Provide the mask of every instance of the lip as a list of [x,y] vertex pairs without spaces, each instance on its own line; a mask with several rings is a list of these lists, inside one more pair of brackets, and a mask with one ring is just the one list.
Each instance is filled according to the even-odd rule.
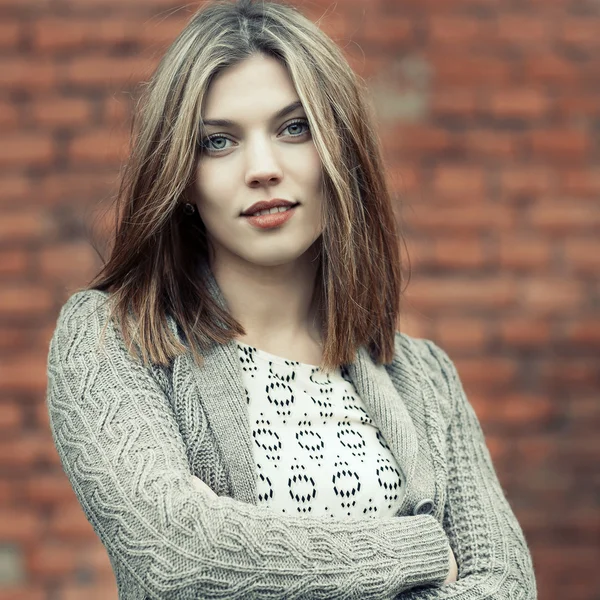
[[282,207],[293,206],[299,203],[297,203],[282,199],[277,198],[266,201],[260,201],[255,203],[239,215],[246,217],[263,210],[266,210],[277,207]]
[[277,229],[281,227],[291,219],[296,212],[297,206],[294,205],[284,211],[271,214],[268,213],[263,215],[255,216],[245,216],[244,219],[253,227],[257,229],[268,230]]

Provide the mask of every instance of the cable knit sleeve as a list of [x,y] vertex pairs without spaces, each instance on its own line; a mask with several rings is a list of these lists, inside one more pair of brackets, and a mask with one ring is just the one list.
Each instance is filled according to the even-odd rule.
[[422,357],[429,368],[437,386],[450,402],[450,420],[446,440],[448,474],[444,526],[457,561],[459,574],[457,582],[437,588],[416,588],[400,594],[401,600],[533,600],[537,597],[535,580],[530,553],[522,531],[503,493],[485,443],[483,432],[473,409],[467,399],[455,367],[447,354],[431,341],[422,340]]
[[[427,515],[372,520],[315,518],[281,515],[271,510],[207,492],[193,484],[182,439],[167,396],[150,371],[129,356],[119,332],[107,318],[106,295],[95,290],[76,293],[63,307],[50,345],[47,401],[53,438],[65,472],[88,519],[107,550],[116,573],[122,598],[185,599],[194,598],[343,599],[387,599],[417,585],[440,585],[448,572],[448,539],[437,519]],[[103,345],[97,346],[104,329]]]

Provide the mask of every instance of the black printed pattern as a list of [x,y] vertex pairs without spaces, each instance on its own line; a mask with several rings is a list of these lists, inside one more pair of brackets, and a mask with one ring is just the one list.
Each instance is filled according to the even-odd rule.
[[365,517],[374,518],[395,515],[400,503],[401,473],[388,445],[370,417],[344,367],[328,376],[316,366],[288,360],[237,341],[254,444],[253,448],[257,471],[257,491],[259,503],[285,513],[338,517]]

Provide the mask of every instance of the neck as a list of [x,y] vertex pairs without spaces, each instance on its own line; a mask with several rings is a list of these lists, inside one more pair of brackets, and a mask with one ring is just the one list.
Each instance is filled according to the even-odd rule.
[[225,260],[214,260],[211,265],[211,270],[227,304],[229,312],[244,328],[246,335],[239,338],[243,343],[268,345],[273,342],[291,342],[301,339],[311,340],[318,344],[322,341],[315,303],[314,294],[318,263],[316,256],[316,249],[314,246],[292,263],[272,266],[263,266],[246,262]]

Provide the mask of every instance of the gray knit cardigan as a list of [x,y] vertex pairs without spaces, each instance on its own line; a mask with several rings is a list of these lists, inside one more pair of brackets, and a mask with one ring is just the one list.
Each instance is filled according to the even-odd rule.
[[[106,293],[86,290],[72,295],[61,311],[49,350],[47,402],[53,438],[65,472],[85,514],[109,554],[121,600],[170,599],[273,599],[529,600],[537,597],[530,553],[520,527],[500,487],[477,419],[464,393],[453,363],[435,343],[396,333],[394,361],[388,365],[376,365],[363,347],[349,367],[350,377],[401,468],[404,481],[401,505],[394,517],[371,519],[294,516],[257,505],[256,478],[246,401],[235,343],[213,345],[199,368],[188,352],[176,358],[169,367],[144,367],[129,356],[120,333],[107,318]],[[459,565],[458,582],[442,585],[449,569],[449,545]],[[199,477],[217,494],[204,493],[193,486],[191,475]],[[432,499],[432,512],[422,515],[414,508]],[[102,347],[97,345],[106,326]]]

